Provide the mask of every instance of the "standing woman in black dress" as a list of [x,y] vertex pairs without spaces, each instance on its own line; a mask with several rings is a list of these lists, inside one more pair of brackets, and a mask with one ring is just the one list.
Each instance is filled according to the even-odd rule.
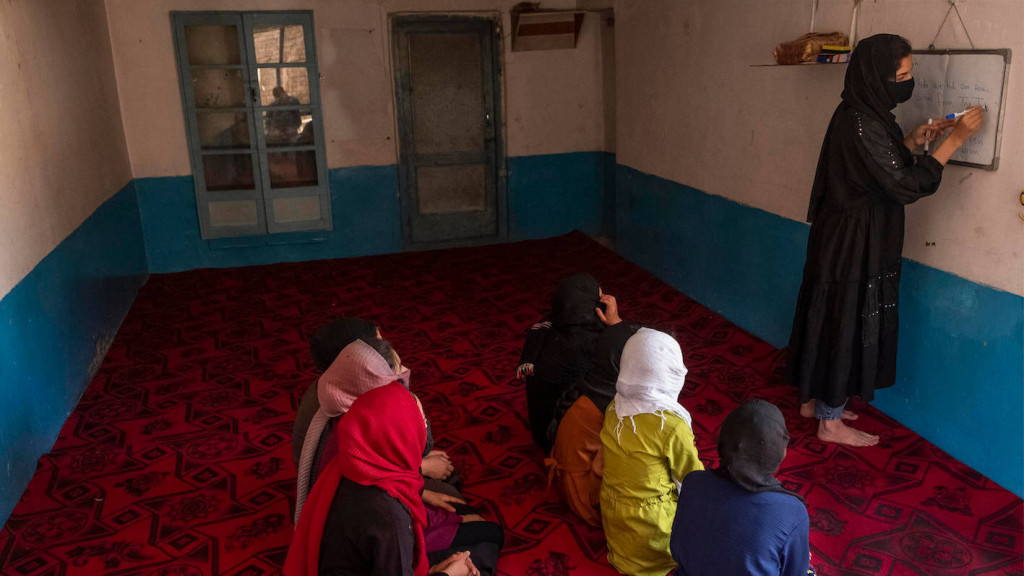
[[[898,35],[880,34],[861,40],[850,59],[841,102],[833,115],[822,146],[807,216],[811,225],[805,266],[787,358],[790,381],[800,389],[801,415],[819,418],[818,436],[821,440],[856,446],[877,445],[878,437],[848,426],[841,420],[857,418],[843,407],[851,395],[871,402],[875,390],[895,384],[900,271],[904,236],[904,206],[937,191],[948,158],[982,126],[983,109],[975,107],[957,120],[940,120],[904,135],[892,112],[897,104],[909,100],[914,86],[910,43]],[[951,133],[929,155],[916,155],[914,151],[951,128]]]

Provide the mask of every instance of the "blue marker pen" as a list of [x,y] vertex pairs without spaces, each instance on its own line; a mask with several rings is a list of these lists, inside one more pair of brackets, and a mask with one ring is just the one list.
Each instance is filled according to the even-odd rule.
[[[963,110],[963,111],[951,114],[945,116],[945,119],[957,119],[969,112],[969,110]],[[982,108],[987,111],[987,105]]]

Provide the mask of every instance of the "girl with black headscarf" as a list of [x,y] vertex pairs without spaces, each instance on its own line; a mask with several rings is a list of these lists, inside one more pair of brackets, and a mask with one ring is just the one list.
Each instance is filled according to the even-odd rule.
[[745,574],[753,576],[805,576],[810,573],[809,518],[802,497],[785,489],[774,475],[785,457],[789,437],[784,418],[778,408],[763,400],[751,400],[743,403],[727,416],[722,426],[718,443],[720,465],[715,471],[693,471],[683,479],[670,540],[672,556],[679,565],[678,576]]
[[549,320],[533,325],[524,344],[517,376],[525,381],[530,427],[535,442],[546,450],[550,448],[553,440],[548,435],[549,427],[555,415],[556,404],[569,387],[586,374],[597,340],[606,326],[621,323],[614,297],[603,294],[596,279],[589,274],[581,273],[564,278],[558,285],[552,303],[552,310]]
[[[878,437],[845,425],[840,418],[853,419],[857,416],[843,409],[850,395],[871,402],[875,390],[895,384],[899,286],[904,232],[904,206],[937,191],[945,164],[956,150],[981,127],[982,109],[975,107],[961,118],[918,127],[905,136],[892,113],[897,104],[909,100],[913,89],[911,45],[900,36],[881,34],[864,39],[856,46],[847,69],[841,104],[836,109],[823,142],[811,196],[807,219],[811,223],[805,267],[789,344],[787,364],[791,382],[800,389],[801,415],[819,418],[819,439],[856,446],[877,445]],[[950,126],[953,132],[929,155],[915,155],[912,150],[939,137]]]

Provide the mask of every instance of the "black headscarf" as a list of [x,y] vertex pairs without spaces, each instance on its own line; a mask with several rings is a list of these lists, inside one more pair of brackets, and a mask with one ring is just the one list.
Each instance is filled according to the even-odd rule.
[[714,472],[749,492],[757,493],[771,491],[789,494],[803,501],[800,495],[785,489],[774,475],[783,461],[789,439],[784,417],[777,407],[768,402],[754,399],[744,402],[728,415],[723,423],[718,442],[720,465]]
[[892,111],[897,106],[896,89],[896,75],[900,58],[907,55],[908,42],[900,36],[889,34],[877,34],[859,42],[851,57],[846,74],[842,99],[853,107],[883,123],[892,136],[902,139],[903,135]]
[[535,372],[546,381],[566,386],[582,376],[589,365],[596,341],[605,327],[596,314],[600,290],[597,280],[589,274],[580,273],[568,277],[559,282],[553,298],[551,317],[552,326],[545,340],[544,347],[535,363]]
[[579,273],[568,277],[559,282],[554,295],[552,305],[551,320],[554,328],[574,326],[602,329],[602,325],[594,310],[598,306],[600,289],[598,281],[591,275],[586,273]]
[[[877,34],[861,40],[851,55],[845,77],[841,108],[845,105],[854,109],[882,124],[893,139],[902,142],[904,134],[897,122],[893,111],[897,105],[896,90],[896,75],[899,65],[899,60],[909,54],[910,43],[901,36],[889,34]],[[822,170],[826,167],[822,160],[830,149],[831,125],[823,143],[822,152],[809,205],[807,221],[812,222],[817,214],[825,194]]]
[[310,341],[310,347],[313,360],[318,369],[322,372],[327,370],[342,350],[356,340],[368,341],[375,338],[377,334],[377,326],[373,321],[355,318],[342,318],[320,327],[315,332]]

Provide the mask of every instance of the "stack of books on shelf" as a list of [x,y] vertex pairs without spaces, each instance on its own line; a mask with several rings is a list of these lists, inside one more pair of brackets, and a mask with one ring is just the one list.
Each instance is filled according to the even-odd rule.
[[848,46],[824,45],[817,57],[817,63],[845,63],[849,61],[852,48]]

